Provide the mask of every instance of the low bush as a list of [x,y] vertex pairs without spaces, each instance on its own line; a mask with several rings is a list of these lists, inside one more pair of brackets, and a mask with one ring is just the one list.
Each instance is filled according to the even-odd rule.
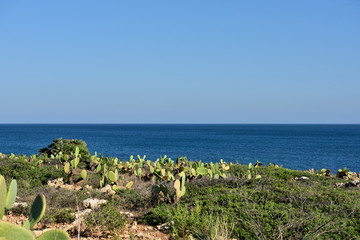
[[[180,201],[176,207],[169,205],[162,205],[154,208],[141,219],[150,224],[161,224],[167,222],[173,222],[171,230],[173,235],[179,238],[185,239],[186,232],[199,236],[199,232],[209,236],[209,232],[206,227],[206,221],[201,220],[202,216],[223,217],[227,219],[227,229],[232,229],[231,237],[238,239],[275,239],[279,238],[288,239],[348,239],[360,237],[360,228],[358,224],[360,215],[360,193],[357,188],[339,189],[334,188],[331,184],[339,180],[323,176],[311,175],[303,172],[277,168],[269,169],[262,167],[258,170],[262,175],[261,179],[230,178],[217,180],[202,179],[190,182],[187,186],[187,193]],[[188,207],[197,205],[201,207],[198,215],[199,219],[197,223],[186,224],[187,218],[191,212],[187,213],[184,209]],[[298,176],[309,176],[307,180],[294,180]],[[197,226],[195,231],[193,225]]]
[[110,202],[110,203],[101,206],[101,207],[90,214],[86,216],[85,221],[86,228],[85,233],[92,234],[97,231],[109,231],[113,233],[117,233],[115,232],[124,228],[126,221],[124,217],[120,213],[118,210],[117,206],[116,206]]
[[26,158],[18,158],[16,159],[8,157],[0,160],[0,174],[4,176],[7,179],[16,179],[19,183],[20,191],[22,187],[23,188],[33,189],[32,188],[41,186],[47,183],[47,179],[53,179],[62,178],[66,179],[66,175],[62,169],[58,169],[54,166],[39,166],[39,164],[32,162],[28,162]]
[[81,159],[85,161],[89,161],[91,157],[91,155],[89,151],[85,142],[81,140],[75,139],[65,139],[59,138],[54,140],[53,139],[52,143],[45,148],[40,149],[39,152],[45,154],[49,157],[52,155],[56,156],[61,152],[65,155],[70,155],[75,152],[77,146],[79,149],[79,154],[81,155]]

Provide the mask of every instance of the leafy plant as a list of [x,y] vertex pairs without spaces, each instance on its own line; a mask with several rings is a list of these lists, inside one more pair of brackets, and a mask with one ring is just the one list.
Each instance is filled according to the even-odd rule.
[[248,179],[253,179],[251,178],[260,179],[261,177],[261,175],[257,174],[257,171],[256,171],[259,165],[259,164],[252,165],[252,163],[249,163],[247,172],[246,174]]
[[[38,223],[43,216],[45,212],[46,206],[45,197],[42,195],[38,195],[35,199],[32,205],[29,218],[22,227],[9,223],[0,220],[0,238],[6,240],[21,239],[26,240],[35,239],[33,234],[29,230],[37,223]],[[7,191],[4,177],[0,174],[0,214],[1,220],[4,213],[4,208],[9,209],[12,207],[16,197],[17,191],[17,185],[16,180],[12,180],[9,187],[9,191]],[[53,239],[62,240],[69,239],[69,238],[66,232],[61,230],[51,230],[40,236],[36,239],[43,240],[48,240]]]
[[113,232],[117,229],[123,229],[125,225],[126,220],[125,219],[120,213],[114,205],[110,204],[107,204],[102,206],[97,210],[89,215],[85,218],[86,229],[85,231],[92,233],[92,232],[97,230],[99,229],[103,231],[107,230]]
[[73,157],[74,156],[72,160],[69,162],[65,162],[64,167],[64,172],[68,175],[68,179],[70,184],[74,184],[73,176],[79,176],[83,179],[85,179],[87,176],[87,171],[84,169],[82,169],[78,168],[78,167],[80,160],[79,151],[79,147],[76,147],[75,149],[75,153],[72,153]]
[[91,155],[89,151],[85,142],[81,140],[75,139],[65,139],[59,138],[54,140],[53,139],[52,143],[45,148],[40,149],[39,152],[40,153],[46,154],[47,157],[51,157],[51,155],[56,156],[61,155],[70,155],[74,152],[75,152],[76,148],[79,148],[79,153],[81,156],[82,160],[89,162],[91,157]]

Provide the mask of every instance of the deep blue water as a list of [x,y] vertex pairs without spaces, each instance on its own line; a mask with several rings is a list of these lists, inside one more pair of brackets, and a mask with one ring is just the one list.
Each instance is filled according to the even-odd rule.
[[146,155],[148,159],[155,160],[161,155],[166,155],[172,158],[185,156],[193,160],[201,160],[206,162],[224,160],[247,164],[258,160],[264,163],[275,162],[287,168],[303,170],[311,168],[319,169],[326,168],[335,171],[340,168],[347,167],[353,171],[360,172],[360,125],[265,125],[239,124],[233,125],[193,124],[46,124],[0,124],[0,152],[7,154],[11,153],[20,154],[36,154],[39,149],[50,144],[52,140],[59,137],[85,140],[92,154],[96,151],[107,156],[115,156],[121,159],[129,159],[130,155]]

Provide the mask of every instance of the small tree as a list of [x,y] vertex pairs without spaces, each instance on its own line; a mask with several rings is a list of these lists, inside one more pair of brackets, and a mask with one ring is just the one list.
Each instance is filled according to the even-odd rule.
[[65,155],[70,155],[75,152],[77,147],[79,148],[79,153],[81,156],[81,160],[88,162],[90,161],[91,155],[89,151],[85,142],[81,140],[75,139],[66,139],[58,138],[54,140],[53,139],[52,143],[45,148],[40,149],[39,152],[45,154],[49,157],[52,155],[56,156],[61,152]]

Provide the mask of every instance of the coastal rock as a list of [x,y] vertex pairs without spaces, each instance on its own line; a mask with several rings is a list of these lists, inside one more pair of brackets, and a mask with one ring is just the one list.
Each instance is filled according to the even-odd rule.
[[64,184],[63,178],[59,178],[54,180],[50,179],[47,181],[47,185],[56,188],[61,188],[73,191],[75,190],[76,191],[80,190],[82,187],[79,185],[74,185]]
[[134,218],[135,217],[134,214],[133,214],[130,212],[126,212],[120,211],[120,214],[122,214],[126,216],[128,218]]
[[355,181],[347,182],[345,185],[345,187],[360,187],[360,180],[353,180]]
[[334,187],[337,188],[344,187],[348,188],[349,187],[359,187],[360,189],[360,180],[358,179],[356,180],[354,180],[349,182],[343,183],[341,182],[335,183]]
[[346,183],[339,182],[337,183],[335,183],[334,187],[337,188],[343,187],[345,184]]
[[47,181],[47,185],[55,188],[60,188],[64,185],[63,178],[57,178],[59,179],[51,180],[51,179]]
[[25,208],[29,205],[25,202],[16,202],[13,204],[13,208]]
[[301,176],[303,177],[295,177],[295,180],[308,180],[309,178],[305,176]]
[[112,189],[111,185],[107,185],[99,190],[102,192],[105,192],[111,195],[114,195],[116,192]]
[[355,180],[359,178],[358,177],[357,173],[353,172],[349,172],[349,177],[351,180]]
[[74,214],[76,218],[77,219],[82,218],[87,215],[91,213],[92,211],[92,209],[85,209],[81,211],[78,211],[78,212]]
[[97,209],[99,208],[101,204],[103,204],[107,203],[107,200],[101,199],[91,198],[89,198],[83,201],[83,206],[86,208]]
[[358,179],[358,175],[354,172],[344,171],[339,170],[336,175],[336,177],[346,180],[354,180]]
[[166,223],[156,226],[157,229],[161,231],[166,231],[170,229],[170,227],[168,223]]

